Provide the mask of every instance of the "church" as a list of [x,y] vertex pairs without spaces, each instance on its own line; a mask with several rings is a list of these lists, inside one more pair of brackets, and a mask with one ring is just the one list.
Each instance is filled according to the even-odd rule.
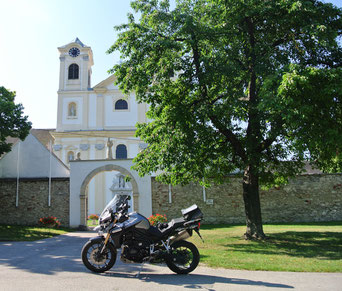
[[[135,136],[135,126],[137,122],[146,122],[147,105],[143,103],[137,103],[134,94],[124,95],[114,83],[116,79],[113,75],[92,87],[92,67],[94,63],[92,49],[77,38],[71,42],[58,48],[60,63],[58,98],[57,125],[56,130],[51,133],[54,138],[53,153],[69,168],[72,160],[133,159],[146,145]],[[88,184],[87,191],[88,214],[100,214],[105,205],[113,198],[113,188],[120,177],[118,172],[109,171],[97,174]]]

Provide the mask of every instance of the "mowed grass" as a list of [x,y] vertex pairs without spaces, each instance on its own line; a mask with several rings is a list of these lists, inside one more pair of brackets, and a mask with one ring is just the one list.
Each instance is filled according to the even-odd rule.
[[33,241],[42,239],[49,238],[62,234],[72,231],[71,229],[63,228],[53,229],[55,228],[48,228],[33,226],[6,225],[0,225],[0,241]]
[[98,220],[94,220],[88,219],[87,222],[87,226],[90,227],[95,227],[99,225],[98,222]]
[[219,267],[233,269],[256,270],[279,271],[310,272],[342,272],[342,222],[328,222],[324,223],[291,224],[276,224],[264,225],[264,231],[269,239],[262,241],[248,241],[244,240],[243,235],[246,229],[245,225],[203,225],[200,232],[205,242],[203,244],[195,232],[190,241],[195,243],[199,249],[201,257],[201,263],[211,267]]

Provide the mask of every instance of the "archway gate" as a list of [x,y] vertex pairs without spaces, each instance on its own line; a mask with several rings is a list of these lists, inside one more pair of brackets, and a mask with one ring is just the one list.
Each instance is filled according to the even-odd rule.
[[150,216],[152,212],[151,183],[151,177],[149,176],[139,177],[137,172],[131,170],[132,163],[132,159],[126,159],[122,160],[76,160],[70,162],[70,227],[86,226],[87,200],[87,186],[92,178],[101,172],[114,171],[120,171],[123,175],[131,177],[130,181],[132,185],[133,195],[134,210],[146,216]]

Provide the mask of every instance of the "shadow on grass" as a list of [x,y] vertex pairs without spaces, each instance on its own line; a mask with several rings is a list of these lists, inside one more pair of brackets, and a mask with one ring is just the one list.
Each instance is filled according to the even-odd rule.
[[253,241],[248,244],[243,243],[239,244],[234,244],[224,245],[232,251],[257,254],[276,255],[285,255],[299,257],[315,258],[329,260],[342,260],[342,233],[332,232],[302,232],[288,231],[290,232],[274,233],[270,234],[267,240],[263,241]]
[[[48,238],[56,236],[60,234],[55,232],[54,229],[46,228],[37,228],[37,226],[19,226],[13,225],[9,226],[7,225],[0,225],[0,241],[33,241],[41,239]],[[72,231],[70,229],[64,228],[58,228],[58,230]]]
[[213,224],[215,225],[209,224],[201,224],[201,225],[200,229],[203,230],[210,230],[221,229],[225,228],[224,229],[236,227],[243,226],[245,226],[245,224]]

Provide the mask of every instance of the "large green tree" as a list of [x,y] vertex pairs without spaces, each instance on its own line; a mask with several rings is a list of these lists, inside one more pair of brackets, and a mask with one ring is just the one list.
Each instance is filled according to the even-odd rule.
[[8,91],[5,87],[0,86],[0,156],[4,153],[10,151],[12,144],[5,141],[9,137],[18,137],[23,141],[28,134],[32,124],[28,121],[28,117],[23,115],[23,108],[22,104],[15,104],[14,100],[16,95],[15,92]]
[[331,167],[338,159],[342,142],[342,72],[341,68],[342,52],[339,41],[342,31],[342,11],[332,5],[316,0],[178,0],[175,9],[170,9],[168,0],[135,0],[131,5],[139,16],[138,20],[129,14],[128,23],[117,27],[120,32],[117,40],[108,52],[119,50],[123,61],[113,68],[121,89],[128,93],[134,90],[137,100],[150,104],[148,115],[152,122],[138,125],[137,133],[149,146],[135,158],[135,168],[142,175],[160,170],[159,180],[173,184],[197,181],[205,184],[225,181],[227,175],[238,169],[242,174],[242,185],[247,227],[246,238],[264,238],[259,197],[259,187],[263,184],[270,185],[282,182],[302,171],[304,161],[311,161],[323,168]]

